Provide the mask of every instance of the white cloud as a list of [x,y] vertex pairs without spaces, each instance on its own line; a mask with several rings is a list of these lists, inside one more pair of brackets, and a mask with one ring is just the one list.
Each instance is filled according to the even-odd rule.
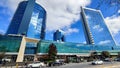
[[78,33],[79,31],[80,30],[76,28],[72,28],[68,27],[70,28],[67,27],[67,28],[63,30],[59,29],[59,31],[66,35],[70,35],[72,33]]
[[103,29],[100,25],[97,25],[93,26],[93,29],[98,31],[99,32],[103,31]]
[[4,30],[0,29],[0,34],[4,34]]
[[[56,0],[58,1],[54,0],[37,0],[37,2],[45,8],[47,12],[47,30],[54,30],[58,29],[63,28],[66,26],[70,26],[73,22],[79,19],[79,14],[76,14],[80,12],[80,6],[85,6],[89,4],[90,4],[90,0]],[[0,5],[8,8],[9,10],[14,12],[17,7],[18,3],[23,0],[7,0],[9,1],[2,0],[0,4]]]
[[33,13],[33,14],[31,18],[32,25],[35,26],[37,25],[38,19],[37,20],[38,16],[39,13]]
[[[58,29],[65,28],[67,26],[71,26],[71,24],[72,24],[79,19],[80,15],[79,12],[80,14],[80,6],[85,6],[90,4],[91,2],[91,0],[36,0],[37,2],[38,3],[46,9],[47,13],[47,25],[46,23],[47,28],[45,28],[49,31],[53,31]],[[9,11],[5,13],[7,13],[11,16],[9,17],[12,17],[14,12],[15,12],[16,9],[19,3],[20,2],[24,0],[6,0],[8,1],[4,0],[1,0],[0,5],[1,6],[5,8],[5,11]],[[71,30],[70,28],[69,31],[72,32],[72,31],[74,32],[77,30],[75,29]]]
[[83,44],[86,44],[88,42],[84,41]]
[[75,22],[73,21],[77,21],[79,19],[80,15],[79,16],[80,10],[80,6],[85,6],[89,4],[90,4],[90,0],[38,0],[38,4],[39,3],[46,9],[47,13],[47,30],[50,31],[58,29],[65,28],[67,26],[69,26]]
[[114,16],[116,15],[109,17],[105,18],[106,23],[110,29],[110,31],[113,33],[111,34],[117,35],[115,34],[119,33],[120,29],[120,16]]
[[14,12],[16,9],[19,3],[20,2],[24,0],[6,0],[8,1],[4,0],[1,0],[0,5],[1,6],[6,8],[9,9],[9,10]]
[[101,41],[97,44],[104,45],[102,44],[107,44],[111,42],[110,40],[103,40],[105,41]]
[[[24,1],[22,0],[6,0],[8,1],[4,0],[0,0],[0,7],[4,8],[0,10],[2,11],[0,13],[1,13],[8,17],[8,19],[5,19],[9,21],[10,24],[10,22],[11,20],[18,5],[21,1]],[[8,25],[9,25],[9,24],[5,24]]]
[[66,30],[63,32],[67,35],[71,34],[72,33],[78,33],[79,31],[79,29],[75,28],[70,28]]
[[120,13],[120,10],[118,10],[118,13]]
[[1,0],[0,5],[1,6],[5,8],[1,11],[5,14],[9,14],[11,16],[12,15],[13,17],[13,14],[15,11],[19,3],[20,2],[24,0],[6,0],[8,1],[4,0]]
[[85,17],[88,19],[92,18],[88,15]]

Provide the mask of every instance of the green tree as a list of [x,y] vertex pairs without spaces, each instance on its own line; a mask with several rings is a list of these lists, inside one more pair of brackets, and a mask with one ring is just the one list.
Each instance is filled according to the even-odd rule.
[[0,46],[0,59],[4,58],[6,50],[6,47],[2,46]]
[[53,44],[50,44],[48,52],[49,59],[54,61],[56,58],[57,54],[57,50],[56,46],[52,43]]
[[98,59],[98,54],[95,50],[95,52],[91,52],[91,57],[90,55],[91,59],[91,60],[96,59]]
[[102,50],[101,55],[103,58],[103,59],[108,58],[110,57],[110,53],[107,51],[103,51]]
[[5,52],[0,52],[0,59],[4,58],[5,54]]

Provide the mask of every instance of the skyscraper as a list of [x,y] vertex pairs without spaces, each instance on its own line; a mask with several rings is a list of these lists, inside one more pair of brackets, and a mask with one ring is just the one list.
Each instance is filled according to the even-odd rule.
[[55,41],[61,41],[65,42],[65,37],[63,33],[64,32],[59,31],[61,30],[56,30],[56,32],[54,32],[53,39]]
[[98,10],[86,8],[82,8],[81,6],[81,13],[82,21],[84,22],[82,22],[84,29],[84,31],[87,43],[89,44],[93,44],[106,45],[116,45],[114,40],[109,30],[106,25],[103,17],[101,12]]
[[39,5],[40,4],[35,3],[35,0],[27,0],[29,1],[24,1],[20,2],[18,7],[14,15],[10,24],[6,33],[7,34],[23,34],[27,36],[27,37],[39,39],[44,39],[45,35],[46,21],[46,12],[44,8]]

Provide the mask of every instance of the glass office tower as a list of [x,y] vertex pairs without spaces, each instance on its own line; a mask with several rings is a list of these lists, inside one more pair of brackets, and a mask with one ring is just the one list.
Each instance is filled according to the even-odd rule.
[[115,45],[115,42],[111,34],[106,25],[103,17],[100,11],[98,10],[91,9],[87,8],[82,8],[81,6],[81,15],[83,23],[84,30],[87,43],[89,44],[93,44],[106,45]]
[[55,41],[61,41],[65,42],[65,37],[63,33],[64,32],[59,31],[61,30],[56,30],[56,32],[54,32],[53,39]]
[[45,35],[46,21],[46,12],[44,8],[39,5],[40,4],[35,3],[35,0],[30,0],[26,1],[22,1],[19,5],[16,11],[10,24],[6,33],[7,34],[17,34],[26,35],[27,37],[39,39],[44,39]]

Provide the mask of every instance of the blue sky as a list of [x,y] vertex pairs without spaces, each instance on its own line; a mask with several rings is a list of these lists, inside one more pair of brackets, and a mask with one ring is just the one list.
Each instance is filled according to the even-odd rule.
[[[80,6],[88,7],[89,8],[98,9],[102,12],[105,19],[106,23],[110,30],[117,43],[120,43],[120,12],[120,8],[117,9],[116,5],[120,4],[116,2],[119,0],[116,0],[109,2],[110,0],[107,1],[111,4],[107,4],[106,2],[102,2],[99,0],[36,0],[37,4],[38,3],[46,9],[47,13],[47,22],[46,35],[46,39],[48,40],[52,40],[53,38],[53,32],[54,34],[55,30],[60,29],[65,33],[66,37],[66,41],[69,42],[74,42],[85,43],[85,39],[84,34],[82,27],[80,16]],[[5,33],[11,20],[14,13],[17,7],[19,2],[24,0],[1,0],[0,5],[0,33]],[[99,3],[102,3],[99,8],[96,6],[99,6]]]

